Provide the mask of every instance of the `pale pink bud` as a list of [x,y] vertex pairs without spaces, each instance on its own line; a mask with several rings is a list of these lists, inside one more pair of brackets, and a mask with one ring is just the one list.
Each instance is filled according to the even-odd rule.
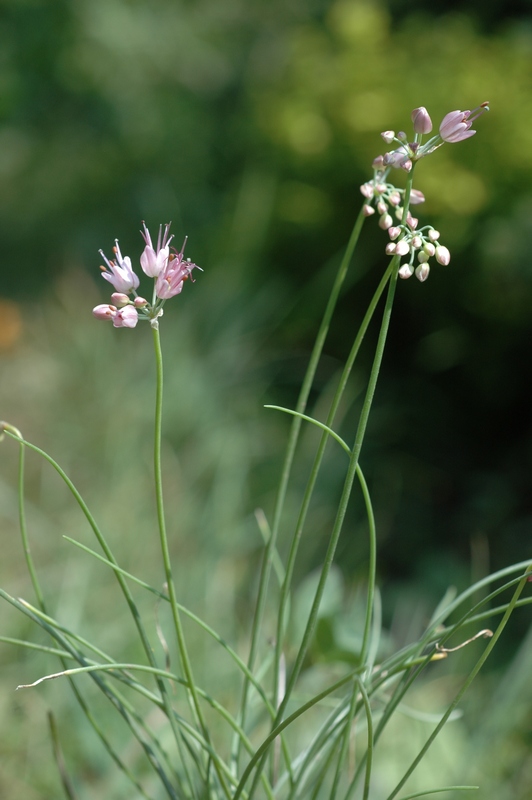
[[427,256],[430,257],[434,256],[435,252],[435,246],[430,242],[425,242],[423,246],[423,249]]
[[113,303],[117,306],[123,306],[129,304],[130,300],[127,294],[116,292],[111,295],[111,299]]
[[431,132],[432,128],[432,121],[425,107],[420,107],[412,110],[411,118],[413,123],[414,131],[419,134],[426,134]]
[[403,170],[407,172],[410,172],[412,168],[412,162],[409,158],[400,165]]
[[407,134],[403,131],[399,131],[397,134],[397,138],[401,140],[402,141],[406,141],[408,137],[407,138]]
[[388,229],[388,234],[391,240],[395,240],[400,235],[401,231],[401,227],[397,226],[393,226],[389,228]]
[[92,312],[94,316],[98,319],[104,320],[113,319],[113,318],[117,311],[117,309],[115,306],[107,304],[101,304],[93,308]]
[[461,141],[474,135],[476,131],[471,129],[472,122],[485,112],[489,110],[489,102],[485,102],[472,111],[462,111],[458,110],[450,112],[445,116],[440,125],[439,132],[441,137],[445,142],[454,143]]
[[414,272],[414,270],[411,265],[407,264],[405,264],[399,269],[398,274],[401,279],[407,279],[411,277]]
[[438,245],[435,250],[436,261],[442,265],[448,265],[450,261],[451,256],[449,251],[445,246]]
[[419,249],[422,244],[422,238],[416,235],[412,238],[411,242],[411,246],[415,249]]
[[360,190],[363,196],[367,198],[367,199],[371,199],[373,197],[374,191],[373,183],[367,182],[360,186]]
[[424,263],[428,261],[429,255],[428,257],[427,253],[423,250],[418,253],[418,260],[420,263]]
[[379,224],[378,222],[380,228],[384,230],[386,230],[392,226],[393,222],[392,218],[389,214],[385,214],[380,217],[379,222]]
[[394,140],[395,136],[395,132],[390,130],[381,133],[381,137],[382,137],[386,144],[389,144]]
[[439,239],[440,235],[440,232],[433,228],[428,231],[428,237],[431,242],[435,242]]
[[425,196],[421,191],[416,189],[412,189],[410,195],[410,202],[412,205],[419,204],[425,202]]
[[377,209],[380,215],[386,214],[388,207],[386,203],[382,200],[379,200],[377,204]]
[[428,277],[430,271],[430,267],[427,263],[423,263],[418,266],[415,271],[416,276],[420,282],[424,282]]
[[373,160],[372,164],[372,168],[375,170],[382,170],[384,166],[383,160],[383,156],[379,155]]
[[409,210],[408,212],[406,221],[409,227],[413,230],[415,230],[417,226],[419,221],[418,218],[414,218],[411,214]]
[[379,194],[383,194],[386,190],[386,185],[382,183],[380,183],[375,186],[376,190]]
[[400,193],[396,191],[392,191],[394,192],[391,192],[388,199],[391,205],[396,206],[400,203],[401,199]]
[[406,255],[406,254],[410,252],[410,247],[408,243],[407,243],[405,239],[402,239],[402,240],[398,242],[396,246],[395,253],[400,256]]
[[148,305],[148,301],[144,298],[139,296],[134,299],[134,304],[135,308],[143,308]]
[[375,213],[375,209],[371,206],[368,204],[364,204],[362,211],[363,215],[366,217],[373,215]]
[[386,245],[385,251],[387,255],[392,255],[395,253],[396,249],[396,245],[392,242],[391,242]]
[[114,327],[122,327],[133,328],[137,325],[138,319],[138,314],[136,309],[131,305],[129,305],[117,311],[113,318],[113,323]]

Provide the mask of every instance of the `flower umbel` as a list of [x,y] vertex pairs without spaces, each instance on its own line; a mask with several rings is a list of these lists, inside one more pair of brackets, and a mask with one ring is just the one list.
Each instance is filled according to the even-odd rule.
[[413,142],[408,142],[405,134],[401,132],[395,135],[393,131],[386,131],[380,135],[388,145],[395,141],[399,146],[394,150],[390,151],[379,157],[386,168],[395,167],[410,172],[414,163],[425,156],[433,152],[444,143],[456,143],[474,135],[476,131],[471,129],[472,122],[489,109],[489,103],[486,101],[472,111],[453,111],[445,116],[439,128],[439,133],[429,139],[426,143],[422,145],[422,137],[432,131],[432,121],[425,107],[420,107],[413,110],[411,115],[415,136]]
[[191,277],[192,270],[199,267],[188,259],[184,259],[185,240],[179,254],[173,247],[171,252],[170,243],[173,238],[169,233],[170,223],[160,227],[155,248],[149,231],[144,222],[141,233],[145,242],[145,247],[140,257],[140,264],[144,273],[155,280],[152,303],[142,297],[138,296],[136,290],[141,282],[133,270],[130,258],[122,256],[117,239],[113,251],[116,259],[108,260],[101,249],[99,252],[107,265],[101,267],[103,276],[115,289],[111,297],[112,304],[100,304],[93,309],[93,315],[98,319],[111,320],[115,327],[135,327],[140,319],[148,319],[153,327],[157,327],[159,318],[163,313],[163,306],[166,300],[180,293],[186,280]]

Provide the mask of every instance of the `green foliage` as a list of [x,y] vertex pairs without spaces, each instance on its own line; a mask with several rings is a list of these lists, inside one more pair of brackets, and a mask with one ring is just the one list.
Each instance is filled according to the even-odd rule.
[[[146,540],[153,535],[153,508],[149,502],[149,444],[138,435],[150,418],[152,375],[148,348],[96,326],[87,313],[103,294],[77,269],[80,262],[93,271],[96,251],[119,235],[125,252],[133,252],[138,220],[173,220],[176,231],[190,234],[191,257],[207,269],[193,303],[183,303],[172,331],[164,455],[177,581],[192,604],[226,636],[248,644],[240,623],[255,592],[248,574],[259,559],[261,542],[253,512],[256,504],[270,509],[285,422],[257,409],[263,400],[291,405],[335,253],[344,242],[383,128],[405,126],[411,107],[426,104],[435,122],[449,110],[489,99],[493,108],[474,141],[441,149],[416,175],[428,199],[421,216],[443,230],[454,259],[423,287],[403,286],[385,381],[375,415],[366,461],[376,490],[383,573],[394,601],[384,609],[383,653],[416,635],[448,583],[468,584],[464,559],[471,543],[480,575],[487,570],[487,549],[496,565],[519,559],[529,527],[529,450],[524,434],[529,413],[526,382],[532,286],[529,255],[532,105],[529,86],[530,28],[512,23],[486,34],[469,15],[403,11],[392,18],[385,4],[360,0],[321,3],[161,2],[147,4],[114,0],[45,3],[14,0],[2,4],[0,104],[0,221],[5,265],[2,291],[18,297],[47,296],[24,320],[23,339],[1,359],[0,416],[16,419],[26,435],[51,451],[93,501],[124,565],[158,587],[163,581]],[[50,659],[29,652],[18,660],[2,645],[1,717],[3,721],[1,791],[12,800],[46,800],[59,792],[45,728],[43,695],[54,708],[72,763],[88,765],[83,785],[103,796],[129,798],[115,783],[96,737],[76,734],[82,721],[57,683],[12,700],[12,687],[50,670]],[[62,531],[90,545],[85,525],[56,477],[30,457],[27,480],[35,553],[55,610],[82,623],[86,635],[139,659],[130,621],[119,610],[107,569],[58,539]],[[482,782],[488,800],[526,800],[531,769],[523,711],[530,657],[526,639],[494,701],[486,705],[493,678],[483,679],[467,719],[458,719],[427,760],[424,787],[443,780],[445,766],[461,781]],[[356,663],[359,635],[344,624],[361,605],[366,546],[340,541],[341,563],[330,613],[322,616],[303,675],[309,691],[318,691],[339,662]],[[363,242],[368,272],[346,296],[318,376],[315,401],[324,404],[351,335],[352,320],[382,273],[384,234],[379,245]],[[3,445],[0,496],[4,544],[1,564],[12,594],[29,597],[16,538],[14,452]],[[307,561],[296,578],[295,610],[305,605],[306,574],[320,559],[340,480],[331,459],[309,522]],[[452,699],[455,678],[432,673],[412,699],[422,719],[396,719],[403,741],[426,738],[433,716]],[[193,639],[193,651],[212,687],[231,698],[230,664],[204,641]],[[393,733],[376,769],[378,798],[391,790],[408,760]],[[342,432],[350,428],[365,370],[364,352],[342,411]],[[28,639],[28,625],[3,611],[3,633]],[[313,451],[317,432],[304,430],[301,456]],[[348,523],[361,543],[364,521],[354,510]],[[155,600],[139,592],[142,611],[155,618]],[[287,517],[295,514],[298,477],[287,501]],[[119,737],[124,732],[101,705],[106,723]],[[276,622],[268,617],[265,631],[273,637]]]

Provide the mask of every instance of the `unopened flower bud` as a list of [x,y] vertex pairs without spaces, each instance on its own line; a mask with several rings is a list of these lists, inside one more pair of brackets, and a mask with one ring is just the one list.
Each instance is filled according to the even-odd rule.
[[386,185],[382,183],[380,183],[375,186],[376,190],[379,194],[383,194],[386,190]]
[[448,265],[450,261],[451,256],[449,251],[445,246],[438,245],[435,250],[436,261],[442,265]]
[[405,255],[410,252],[410,245],[405,241],[407,240],[403,239],[398,242],[395,249],[395,253],[400,256]]
[[418,218],[414,218],[411,214],[409,210],[408,212],[406,221],[409,227],[413,230],[415,230],[417,226],[419,221]]
[[400,203],[401,199],[400,193],[396,191],[392,191],[389,196],[388,199],[391,205],[396,206]]
[[434,256],[435,252],[435,245],[430,242],[425,242],[423,246],[423,250],[425,254],[429,257],[430,257]]
[[148,305],[148,301],[144,298],[139,296],[135,298],[134,303],[135,308],[143,308]]
[[388,207],[386,203],[382,200],[379,200],[377,204],[377,210],[379,214],[384,215],[388,211]]
[[403,131],[399,131],[397,134],[397,138],[401,140],[402,141],[407,141],[407,136],[405,132]]
[[427,262],[429,257],[426,252],[423,250],[418,253],[418,259],[419,263],[423,263]]
[[409,158],[400,165],[403,170],[409,173],[412,169],[412,162]]
[[412,110],[411,118],[413,123],[414,131],[419,134],[426,134],[431,132],[432,128],[432,121],[425,107],[420,107]]
[[428,231],[428,237],[431,242],[436,242],[439,238],[440,236],[440,232],[433,228]]
[[411,242],[411,246],[415,249],[419,249],[420,248],[422,244],[422,240],[420,236],[417,235],[412,238]]
[[420,282],[424,282],[428,277],[430,271],[430,267],[427,263],[423,263],[418,266],[415,271],[416,276]]
[[385,214],[380,217],[379,222],[379,227],[381,227],[381,229],[385,230],[389,229],[392,225],[393,221],[392,217],[388,214]]
[[399,236],[401,232],[401,228],[398,226],[393,226],[389,228],[388,229],[388,234],[391,240],[395,240]]
[[379,155],[373,160],[372,164],[372,168],[375,170],[382,170],[384,166],[383,160],[383,156]]
[[419,204],[425,202],[425,196],[421,191],[416,189],[412,189],[410,195],[410,202],[412,205]]
[[396,250],[396,246],[395,243],[391,242],[386,245],[385,251],[387,255],[391,255],[395,254]]
[[360,190],[363,196],[367,198],[367,199],[371,199],[373,197],[374,191],[373,183],[367,182],[360,186]]
[[407,279],[411,277],[414,272],[413,267],[409,264],[405,264],[399,269],[398,273],[399,277],[403,279]]
[[395,214],[397,218],[397,219],[402,220],[403,210],[403,208],[399,206],[396,209]]
[[362,211],[363,215],[366,217],[373,215],[375,213],[375,209],[371,206],[367,204],[364,204]]
[[395,132],[390,130],[381,133],[381,137],[382,137],[386,144],[389,144],[394,140],[395,136]]
[[111,299],[114,305],[120,307],[129,304],[130,300],[126,294],[116,292],[111,295]]

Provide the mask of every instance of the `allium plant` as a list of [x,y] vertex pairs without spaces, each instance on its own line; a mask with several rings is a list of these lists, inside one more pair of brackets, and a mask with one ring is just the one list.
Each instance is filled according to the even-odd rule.
[[[36,596],[36,605],[1,591],[1,596],[52,637],[54,648],[31,644],[59,656],[62,669],[17,688],[27,688],[58,676],[70,681],[81,709],[137,796],[148,798],[217,798],[231,800],[256,798],[369,798],[371,794],[374,757],[382,735],[410,687],[432,662],[436,662],[475,639],[488,638],[480,657],[419,751],[414,751],[399,780],[385,791],[387,800],[398,795],[448,720],[500,637],[514,608],[528,601],[520,598],[532,569],[526,560],[486,577],[453,599],[443,598],[420,638],[392,655],[383,655],[379,647],[380,626],[376,588],[376,526],[369,490],[359,463],[387,337],[398,278],[426,281],[432,267],[449,265],[450,253],[431,224],[421,225],[410,209],[422,205],[425,196],[413,186],[416,163],[447,143],[454,144],[473,136],[472,122],[489,109],[486,102],[473,111],[453,111],[445,116],[436,135],[423,142],[432,133],[432,120],[424,107],[412,111],[413,140],[403,132],[384,131],[382,140],[396,148],[374,158],[373,177],[360,187],[364,200],[331,291],[295,409],[268,406],[293,416],[274,509],[264,527],[266,539],[254,610],[250,613],[248,650],[226,641],[184,604],[175,587],[166,525],[161,464],[163,372],[159,325],[165,301],[179,295],[196,266],[171,246],[170,225],[160,226],[155,246],[145,224],[140,267],[146,278],[154,281],[150,301],[137,293],[141,280],[116,240],[111,260],[103,254],[102,276],[114,289],[110,303],[98,305],[92,312],[98,320],[110,320],[115,327],[134,328],[140,320],[151,321],[156,363],[154,478],[160,551],[165,583],[156,588],[124,570],[116,561],[111,545],[73,483],[53,458],[28,441],[12,424],[2,422],[2,430],[20,445],[20,524],[23,547]],[[38,452],[62,477],[90,525],[103,554],[82,548],[110,567],[135,624],[145,657],[141,663],[123,663],[117,654],[108,654],[49,614],[32,556],[24,512],[23,468],[25,448]],[[321,605],[355,482],[359,484],[367,516],[369,563],[361,641],[349,667],[339,662],[334,682],[324,670],[313,696],[302,697],[301,690],[309,648],[314,639]],[[384,254],[389,258],[355,338],[324,422],[306,414],[310,392],[333,313],[365,219],[377,214]],[[344,485],[301,640],[287,646],[294,572],[313,493],[328,439],[332,439],[344,464]],[[132,738],[146,754],[159,788],[151,790],[120,756],[121,749],[108,736],[72,678],[85,672],[128,724]],[[363,406],[350,443],[341,438],[334,427],[341,399],[360,346],[384,292],[385,302]],[[196,682],[197,667],[190,656],[183,616],[231,658],[239,701],[213,696]],[[280,529],[297,444],[303,423],[316,425],[322,432],[293,530]],[[170,606],[173,631],[164,633],[177,649],[178,659],[172,669],[156,657],[150,643],[150,625],[139,612],[131,587],[132,582]],[[122,685],[157,708],[165,717],[168,731],[154,730],[132,701],[123,696]],[[265,641],[264,623],[266,614],[277,619],[274,643]],[[394,169],[407,173],[404,189],[394,184]],[[273,563],[278,567],[279,594],[271,591]],[[307,720],[303,739],[291,731],[302,718]],[[489,617],[501,618],[494,632],[483,627]],[[455,788],[431,785],[414,796]],[[286,560],[281,564],[277,547],[282,535]],[[493,608],[493,600],[510,591],[510,595]],[[214,731],[211,721],[213,714],[221,720]],[[471,604],[481,588],[482,600]],[[354,740],[357,744],[354,759],[350,755]]]

